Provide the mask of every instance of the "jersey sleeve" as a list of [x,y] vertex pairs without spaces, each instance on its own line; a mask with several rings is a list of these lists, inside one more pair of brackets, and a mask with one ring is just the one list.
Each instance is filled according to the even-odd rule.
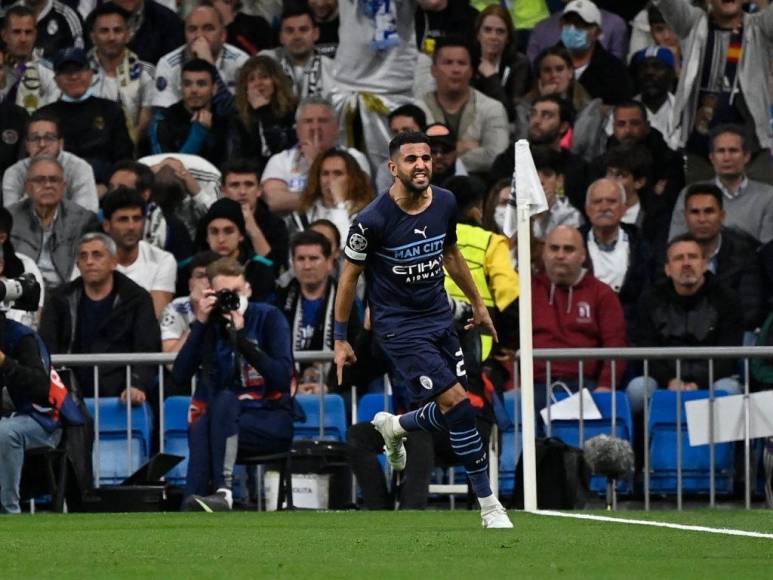
[[187,329],[187,325],[183,315],[177,311],[174,303],[170,303],[165,308],[161,317],[160,328],[162,341],[169,340],[176,340],[182,337]]
[[349,230],[344,248],[344,253],[347,259],[356,264],[365,264],[369,255],[374,249],[376,237],[376,226],[371,219],[361,213],[353,220]]
[[167,62],[163,57],[158,63],[156,70],[155,85],[155,90],[153,91],[152,104],[155,107],[168,107],[176,103],[179,99],[177,84],[179,83],[179,78],[175,69]]

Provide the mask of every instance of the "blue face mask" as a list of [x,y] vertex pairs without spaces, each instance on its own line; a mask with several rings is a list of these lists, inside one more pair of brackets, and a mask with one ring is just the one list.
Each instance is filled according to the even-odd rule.
[[571,52],[583,51],[588,49],[590,45],[588,37],[588,31],[571,25],[563,27],[561,31],[561,41],[567,49]]

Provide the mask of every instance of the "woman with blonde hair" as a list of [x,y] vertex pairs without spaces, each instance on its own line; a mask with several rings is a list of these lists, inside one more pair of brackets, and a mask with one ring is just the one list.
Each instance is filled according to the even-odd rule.
[[293,126],[295,109],[297,104],[290,82],[279,65],[270,57],[258,55],[251,58],[243,65],[238,78],[235,94],[235,111],[231,119],[229,135],[229,157],[249,159],[264,162],[272,155],[294,145],[296,138]]
[[291,234],[306,229],[310,223],[320,219],[326,219],[334,223],[340,234],[341,240],[346,240],[351,221],[366,205],[375,198],[375,191],[368,176],[360,167],[357,161],[342,148],[330,148],[316,157],[309,171],[307,184],[303,192],[299,210],[293,213],[289,229]]

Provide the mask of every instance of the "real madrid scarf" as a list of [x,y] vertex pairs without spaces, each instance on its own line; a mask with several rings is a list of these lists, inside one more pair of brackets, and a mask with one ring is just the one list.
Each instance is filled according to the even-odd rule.
[[[132,115],[127,104],[134,100],[141,87],[142,64],[138,56],[129,49],[125,49],[123,59],[116,69],[116,74],[115,78],[118,86],[117,101],[122,106],[127,123],[127,127],[132,139],[136,144],[137,136],[136,120]],[[104,97],[106,93],[103,87],[99,87],[108,77],[106,70],[102,66],[98,59],[95,47],[89,53],[89,61],[94,74],[92,85],[98,95]]]
[[24,108],[30,115],[41,106],[42,98],[41,90],[42,86],[37,62],[31,61],[32,62],[21,63],[16,66],[14,70],[17,76],[18,80],[9,93],[9,100]]
[[291,79],[295,89],[296,95],[300,98],[319,94],[321,91],[321,80],[322,68],[321,55],[315,50],[311,58],[304,67],[301,79],[296,78],[293,64],[283,48],[278,51],[279,57],[279,61],[286,75]]

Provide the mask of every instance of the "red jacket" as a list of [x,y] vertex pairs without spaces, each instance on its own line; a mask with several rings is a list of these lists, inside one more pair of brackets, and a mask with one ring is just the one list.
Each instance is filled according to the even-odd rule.
[[[584,274],[573,287],[556,287],[543,272],[533,278],[532,291],[533,348],[607,348],[627,346],[626,327],[622,308],[617,296],[611,288],[588,273]],[[612,378],[611,361],[584,360],[583,376],[596,381],[598,386],[610,387]],[[551,366],[551,379],[578,380],[578,361],[552,361]],[[534,361],[534,382],[546,382],[546,361]],[[622,388],[619,382],[624,370],[624,361],[616,361],[616,388]]]

